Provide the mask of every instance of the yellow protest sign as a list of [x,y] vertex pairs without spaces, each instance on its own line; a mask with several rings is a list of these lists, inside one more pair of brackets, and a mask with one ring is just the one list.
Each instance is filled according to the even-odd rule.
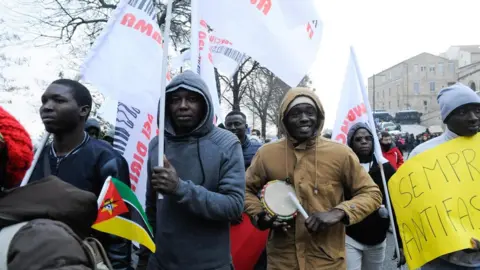
[[410,269],[415,269],[436,258],[452,252],[473,247],[470,241],[472,237],[480,239],[480,133],[470,138],[461,137],[442,144],[416,156],[406,162],[389,181],[388,185],[392,203],[394,208],[403,245],[404,254]]

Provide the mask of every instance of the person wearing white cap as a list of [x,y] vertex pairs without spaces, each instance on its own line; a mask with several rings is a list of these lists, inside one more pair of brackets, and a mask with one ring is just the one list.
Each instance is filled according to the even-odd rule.
[[[416,147],[409,156],[409,160],[412,157],[458,137],[471,137],[478,133],[480,126],[480,97],[468,87],[460,83],[458,83],[441,90],[438,95],[437,100],[440,106],[441,115],[443,122],[448,126],[442,135],[428,141]],[[452,269],[459,270],[480,270],[480,251],[466,250],[468,251],[460,251],[444,255],[422,266],[422,270],[428,270],[432,269],[441,270],[448,270]],[[477,240],[472,239],[477,243]]]

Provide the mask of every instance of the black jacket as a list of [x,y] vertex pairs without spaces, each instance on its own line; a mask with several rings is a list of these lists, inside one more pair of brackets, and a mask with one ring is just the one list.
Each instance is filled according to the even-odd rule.
[[[49,176],[26,186],[0,193],[0,230],[11,225],[23,222],[28,222],[15,235],[9,243],[1,243],[1,245],[8,244],[8,252],[7,261],[8,269],[50,269],[54,268],[58,270],[77,269],[83,269],[88,270],[93,269],[94,262],[89,258],[81,239],[89,235],[92,225],[96,219],[98,210],[96,197],[93,193],[81,190],[53,176]],[[36,238],[33,242],[32,237]]]
[[[386,239],[387,233],[390,223],[390,218],[381,218],[377,210],[376,210],[362,221],[356,224],[346,227],[346,234],[358,242],[367,245],[374,245],[382,243]],[[377,184],[382,192],[382,204],[386,206],[386,198],[384,192],[384,187],[380,169],[375,160],[369,172],[369,173],[374,182]],[[388,161],[383,166],[387,183],[396,171]],[[395,227],[398,238],[400,237],[397,225],[395,221]],[[401,248],[401,241],[398,242]],[[395,214],[393,215],[395,220]]]
[[[117,154],[113,148],[104,142],[91,138],[87,135],[83,143],[63,158],[56,158],[50,143],[42,151],[29,182],[37,181],[48,175],[54,175],[80,189],[92,192],[98,197],[104,183],[108,176],[115,177],[130,186],[129,173],[128,164],[124,158]],[[95,231],[94,236],[102,243],[106,250],[113,266],[117,270],[124,270],[131,269],[131,242],[125,239]]]

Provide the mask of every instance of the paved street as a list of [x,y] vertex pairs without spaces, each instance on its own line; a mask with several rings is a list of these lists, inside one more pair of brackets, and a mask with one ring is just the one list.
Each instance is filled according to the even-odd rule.
[[[393,234],[389,233],[388,232],[387,243],[386,257],[384,263],[384,270],[391,270],[398,269],[396,265],[396,260],[392,260],[393,256],[395,252],[395,246],[393,240]],[[408,266],[404,266],[402,270],[408,270]]]
[[[395,248],[395,246],[393,243],[393,235],[390,233],[388,233],[387,244],[386,257],[384,263],[383,270],[394,270],[398,269],[396,266],[396,261],[392,260]],[[134,256],[134,265],[136,265],[137,261],[137,256]],[[404,266],[402,270],[408,270],[408,267]]]

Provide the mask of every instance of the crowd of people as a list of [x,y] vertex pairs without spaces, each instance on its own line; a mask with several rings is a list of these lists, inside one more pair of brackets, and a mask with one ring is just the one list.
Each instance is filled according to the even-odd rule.
[[[106,177],[112,176],[130,186],[128,163],[112,147],[113,134],[108,131],[101,141],[99,123],[89,119],[92,103],[91,95],[85,86],[73,80],[61,79],[53,82],[42,95],[40,113],[46,131],[52,134],[54,140],[44,147],[27,185],[18,187],[33,159],[33,148],[29,135],[14,117],[0,107],[0,238],[0,269],[128,269],[169,270],[233,270],[230,237],[231,227],[247,222],[260,231],[269,231],[269,236],[251,270],[316,270],[321,269],[382,270],[386,251],[386,240],[390,224],[385,191],[377,159],[374,155],[373,129],[362,122],[349,127],[347,146],[321,136],[326,115],[319,97],[308,88],[294,88],[288,91],[281,104],[277,119],[282,139],[263,144],[247,135],[247,118],[242,112],[234,111],[226,115],[224,129],[213,125],[214,112],[208,87],[198,75],[190,71],[185,71],[173,79],[166,88],[164,167],[158,167],[158,137],[153,138],[149,146],[146,213],[154,232],[157,250],[152,254],[142,248],[137,266],[132,263],[132,244],[125,239],[90,230],[97,213],[97,199]],[[456,84],[443,89],[438,96],[442,118],[448,129],[443,134],[418,145],[410,152],[410,158],[453,138],[474,136],[480,128],[480,97],[463,84]],[[266,210],[262,201],[262,190],[271,180],[281,180],[292,186],[299,201],[308,214],[308,218],[299,215],[283,220]],[[421,269],[480,269],[480,251],[466,250],[445,255],[430,262]],[[403,156],[389,132],[382,132],[379,137],[383,154],[388,161],[383,165],[387,182],[404,161]],[[405,257],[399,256],[398,265],[405,264]],[[163,199],[158,200],[157,193],[163,194]],[[398,226],[393,226],[399,236]]]

